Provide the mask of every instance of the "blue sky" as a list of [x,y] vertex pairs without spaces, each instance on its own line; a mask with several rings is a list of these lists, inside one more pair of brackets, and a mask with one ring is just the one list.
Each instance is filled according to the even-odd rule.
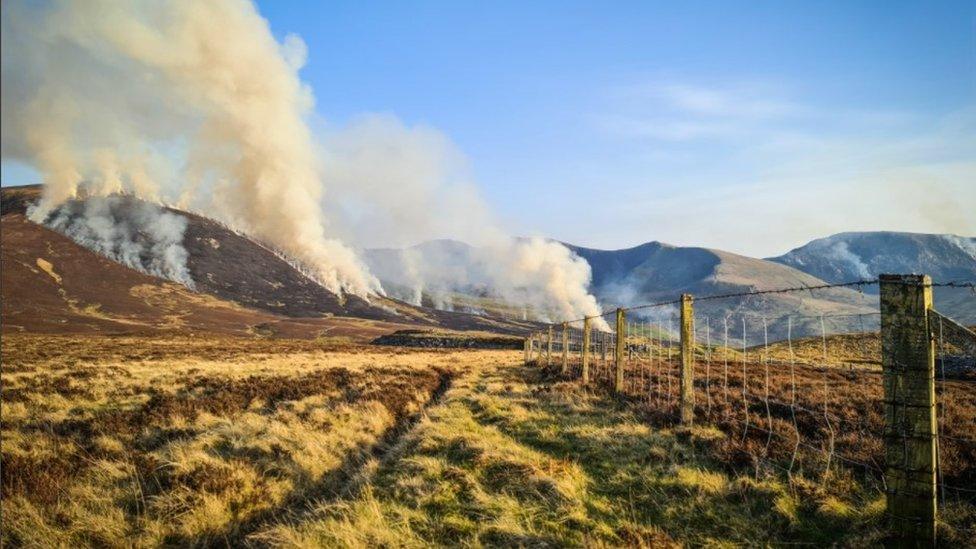
[[[815,237],[841,231],[883,229],[976,234],[976,127],[976,2],[489,2],[308,2],[267,1],[257,3],[279,40],[294,32],[308,44],[308,60],[300,75],[314,90],[317,116],[338,128],[364,113],[389,113],[409,126],[426,126],[443,133],[466,158],[468,171],[490,206],[513,234],[542,234],[584,245],[617,249],[650,240],[715,247],[757,255],[776,255]],[[4,185],[31,178],[9,163],[4,165]]]

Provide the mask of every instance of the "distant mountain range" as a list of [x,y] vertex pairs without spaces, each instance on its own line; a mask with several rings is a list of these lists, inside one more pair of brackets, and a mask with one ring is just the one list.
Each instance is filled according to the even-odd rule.
[[931,234],[896,232],[847,232],[815,240],[778,257],[768,259],[795,268],[831,283],[871,278],[883,273],[906,273],[929,274],[936,282],[962,281],[976,281],[976,238],[942,234]]
[[[720,250],[695,247],[678,247],[658,242],[651,242],[622,250],[601,250],[566,244],[571,250],[589,263],[592,270],[591,291],[606,308],[669,301],[684,293],[702,296],[820,285],[871,279],[882,273],[929,273],[936,282],[959,281],[976,281],[976,238],[947,235],[884,232],[840,233],[814,241],[779,257],[767,259],[752,258]],[[700,305],[698,310],[721,318],[730,312],[745,312],[773,318],[789,314],[812,317],[869,314],[877,311],[876,285],[860,288],[841,288],[756,296],[734,300],[718,300]],[[428,254],[449,254],[458,266],[467,258],[476,257],[467,245],[456,241],[436,241],[401,250],[367,250],[365,255],[368,264],[388,287],[403,287],[411,284],[402,274],[410,271],[409,265],[433,263],[423,260]],[[976,323],[976,295],[965,289],[936,288],[936,307],[966,323]],[[455,288],[459,294],[466,294],[472,288]]]
[[[272,250],[209,219],[171,209],[187,219],[182,243],[187,255],[186,267],[195,285],[196,292],[114,262],[56,231],[27,221],[26,205],[39,197],[39,186],[2,189],[2,330],[119,332],[171,330],[293,334],[335,333],[331,318],[364,319],[358,324],[375,330],[412,326],[518,333],[530,328],[524,304],[505,302],[492,292],[493,255],[454,240],[435,240],[405,249],[366,249],[362,257],[390,295],[365,300],[350,296],[340,298],[324,289]],[[760,259],[708,248],[678,247],[654,241],[623,250],[599,250],[567,244],[568,248],[589,263],[592,271],[590,290],[605,309],[673,301],[684,292],[698,297],[812,286],[874,278],[881,273],[929,273],[936,282],[976,281],[976,238],[945,235],[882,232],[840,234],[816,240],[776,258]],[[766,328],[771,335],[818,333],[822,317],[830,330],[875,329],[877,322],[877,286],[845,287],[700,301],[695,305],[700,322],[711,323],[712,333],[732,315],[750,326],[730,326],[731,338],[747,330],[751,342]],[[964,323],[976,325],[976,294],[967,289],[936,288],[936,308]],[[664,305],[633,312],[630,320],[645,323],[675,322],[676,307]]]

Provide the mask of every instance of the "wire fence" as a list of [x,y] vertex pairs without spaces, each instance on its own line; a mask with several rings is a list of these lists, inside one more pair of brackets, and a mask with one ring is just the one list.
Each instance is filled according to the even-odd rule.
[[[890,498],[909,495],[916,498],[932,487],[938,511],[934,521],[941,540],[972,540],[976,534],[976,334],[929,306],[926,319],[935,367],[934,390],[934,478],[928,479],[899,460],[892,447],[907,447],[926,435],[917,428],[892,419],[910,400],[896,389],[908,385],[885,378],[901,366],[883,358],[891,345],[883,341],[882,328],[896,330],[892,317],[883,320],[879,303],[848,312],[817,313],[803,300],[797,300],[796,311],[776,314],[763,296],[818,292],[842,287],[862,289],[880,283],[877,279],[837,285],[698,297],[685,308],[681,299],[608,311],[596,317],[558,324],[528,339],[526,358],[549,365],[563,377],[617,393],[639,407],[653,423],[664,425],[682,424],[682,406],[687,407],[696,424],[712,426],[724,434],[713,447],[720,459],[737,467],[783,475],[793,487],[798,480],[836,486],[848,481],[889,496],[888,516],[892,523],[909,522],[916,531],[919,516],[898,516]],[[973,289],[974,284],[953,282],[940,285]]]

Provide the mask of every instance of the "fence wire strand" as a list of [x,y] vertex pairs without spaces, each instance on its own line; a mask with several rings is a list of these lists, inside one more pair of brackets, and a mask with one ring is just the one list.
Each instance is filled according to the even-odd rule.
[[[921,436],[904,423],[885,425],[882,407],[892,404],[883,395],[879,310],[813,314],[799,310],[777,316],[764,308],[765,301],[743,301],[778,293],[826,291],[831,288],[854,287],[859,291],[879,280],[862,280],[849,283],[695,297],[694,303],[703,303],[702,312],[691,318],[693,370],[698,370],[693,388],[695,420],[713,424],[729,436],[728,456],[747,456],[756,466],[782,472],[792,488],[799,478],[819,477],[822,486],[832,483],[835,476],[857,473],[860,482],[874,483],[881,493],[900,493],[929,485],[910,477],[905,463],[886,462],[885,443],[893,437],[905,444]],[[615,309],[599,316],[611,330],[598,329],[585,318],[567,322],[565,340],[556,336],[551,366],[565,367],[564,376],[580,380],[589,364],[589,385],[611,388],[622,374],[622,390],[648,411],[652,420],[677,425],[682,356],[676,352],[676,307],[682,300],[670,300],[623,309],[628,316],[618,329]],[[965,533],[968,524],[949,524],[953,519],[940,510],[976,503],[976,438],[972,437],[972,409],[956,402],[972,402],[976,373],[969,378],[959,372],[976,371],[976,335],[932,309],[929,323],[936,352],[936,485],[940,525]],[[546,363],[546,336],[540,333],[528,347],[535,359]],[[905,471],[899,489],[887,482],[891,467]],[[976,284],[957,281],[935,284],[931,287],[971,288],[976,292]],[[893,398],[905,407],[905,387],[897,385]],[[907,372],[902,364],[887,364],[888,372]],[[590,326],[590,339],[586,343],[584,326]]]

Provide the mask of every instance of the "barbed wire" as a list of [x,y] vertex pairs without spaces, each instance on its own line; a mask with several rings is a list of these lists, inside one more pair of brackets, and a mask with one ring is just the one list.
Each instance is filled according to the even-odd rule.
[[[880,284],[880,278],[874,278],[845,282],[824,284],[818,285],[805,285],[776,289],[758,290],[701,296],[694,296],[694,301],[698,302],[747,297],[753,296],[822,290],[835,288],[856,287],[860,288]],[[962,280],[941,282],[930,282],[922,286],[929,288],[967,288],[976,292],[976,281]],[[681,303],[681,298],[657,302],[637,305],[627,307],[619,307],[625,311],[635,311],[671,305],[677,305]],[[562,322],[578,322],[614,314],[618,308],[604,310],[596,315],[586,316]],[[886,279],[885,284],[918,285],[913,283]],[[876,314],[874,313],[850,313],[851,316],[862,314]],[[559,324],[560,322],[553,322],[549,324]]]
[[[704,367],[704,378],[695,379],[693,403],[700,416],[726,434],[733,452],[746,452],[756,466],[783,471],[793,487],[793,475],[822,474],[822,483],[845,470],[865,483],[904,498],[932,487],[932,481],[912,478],[914,471],[903,464],[884,465],[890,458],[879,452],[882,444],[928,436],[900,423],[882,429],[879,417],[861,402],[864,398],[880,404],[898,403],[903,408],[918,407],[901,393],[890,398],[870,393],[856,399],[834,395],[845,382],[856,385],[881,382],[880,360],[865,358],[864,344],[879,346],[877,338],[859,341],[853,351],[832,336],[877,331],[880,311],[828,314],[791,313],[767,315],[740,310],[759,307],[764,300],[736,303],[732,313],[693,316],[690,327],[695,368]],[[614,308],[600,314],[609,322],[609,333],[593,327],[589,363],[591,384],[639,399],[653,420],[676,424],[680,407],[674,387],[681,387],[681,364],[677,361],[674,323],[680,312],[673,307],[660,314],[633,315],[621,327],[613,323]],[[959,521],[955,514],[942,515],[945,504],[974,503],[976,488],[970,487],[971,467],[965,464],[976,440],[968,436],[959,407],[948,417],[949,396],[968,387],[954,383],[970,381],[963,378],[948,379],[946,361],[939,359],[936,379],[938,396],[935,469],[935,481],[939,502],[938,524],[962,532],[969,531],[945,520]],[[973,350],[962,343],[973,338],[969,329],[948,324],[953,320],[932,309],[930,334],[940,356]],[[874,279],[840,283],[711,295],[693,298],[695,302],[878,284],[883,281]],[[577,327],[584,318],[566,322],[569,347],[574,351],[563,371],[576,378],[583,361],[583,331]],[[945,281],[925,287],[976,289],[976,281]],[[620,309],[630,311],[678,305],[679,299]],[[907,371],[903,364],[885,364],[888,374]],[[883,279],[884,284],[922,285],[907,281]],[[896,483],[889,475],[891,466],[903,474]],[[849,322],[830,323],[834,318],[851,318]],[[623,355],[616,342],[623,337]]]

